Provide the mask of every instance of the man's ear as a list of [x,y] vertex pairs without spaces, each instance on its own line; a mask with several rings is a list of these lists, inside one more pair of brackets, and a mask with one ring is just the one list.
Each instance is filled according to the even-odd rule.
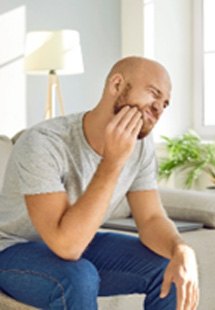
[[109,90],[112,96],[116,96],[116,95],[118,96],[121,92],[123,89],[125,85],[125,81],[123,75],[119,73],[116,73],[112,75],[109,79]]

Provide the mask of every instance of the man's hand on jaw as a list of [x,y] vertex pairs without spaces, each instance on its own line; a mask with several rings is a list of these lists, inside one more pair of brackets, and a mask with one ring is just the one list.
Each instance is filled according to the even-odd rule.
[[176,287],[177,293],[177,310],[196,310],[198,305],[199,297],[198,278],[198,274],[196,258],[194,252],[188,245],[184,244],[178,244],[175,248],[171,259],[166,269],[160,295],[161,298],[165,298],[168,294],[170,289],[171,284],[174,283]]
[[109,163],[114,163],[118,165],[122,168],[127,160],[131,154],[134,148],[138,135],[143,124],[142,114],[138,111],[139,110],[135,107],[126,106],[119,111],[113,118],[109,123],[106,128],[105,135],[105,142],[103,156],[104,160],[111,162]]

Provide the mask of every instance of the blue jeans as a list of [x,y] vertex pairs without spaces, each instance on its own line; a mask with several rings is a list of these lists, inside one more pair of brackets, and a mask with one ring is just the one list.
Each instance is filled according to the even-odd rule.
[[43,242],[30,242],[17,244],[1,252],[0,253],[0,289],[10,296],[22,302],[42,309],[65,310],[97,310],[97,296],[110,296],[122,294],[143,293],[147,294],[144,307],[148,310],[176,310],[176,294],[174,285],[173,284],[169,295],[163,299],[159,298],[160,290],[165,269],[168,263],[168,260],[156,254],[143,245],[137,237],[123,234],[104,232],[106,233],[97,233],[79,260],[75,261],[70,261],[64,260],[55,255]]

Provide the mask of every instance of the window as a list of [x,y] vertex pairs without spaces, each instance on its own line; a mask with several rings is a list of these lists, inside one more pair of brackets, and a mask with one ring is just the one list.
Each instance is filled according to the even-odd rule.
[[214,138],[215,134],[215,17],[214,19],[215,4],[215,0],[196,0],[194,3],[195,7],[194,16],[194,31],[195,29],[194,52],[195,59],[194,68],[194,110],[196,110],[195,129],[206,138]]
[[215,125],[215,78],[214,73],[215,75],[215,20],[214,16],[215,8],[215,4],[214,0],[204,0],[203,3],[203,50],[204,72],[204,124],[207,126],[211,126]]
[[23,44],[25,36],[26,18],[26,8],[24,5],[18,6],[12,4],[11,9],[4,11],[4,8],[0,7],[0,35],[1,39],[0,58],[0,96],[1,100],[0,105],[0,134],[5,134],[12,137],[18,131],[26,127],[26,86],[25,75],[23,69],[23,63],[24,55]]

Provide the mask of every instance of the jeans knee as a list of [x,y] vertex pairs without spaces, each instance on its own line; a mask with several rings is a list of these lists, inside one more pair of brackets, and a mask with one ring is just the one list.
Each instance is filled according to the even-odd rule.
[[[96,309],[96,299],[98,295],[100,278],[96,268],[91,262],[85,259],[81,259],[74,262],[67,262],[65,268],[62,268],[59,283],[57,283],[52,291],[51,302],[51,306],[61,305],[65,305],[67,306],[61,309],[87,309],[90,307],[93,309]],[[90,306],[89,305],[94,305]]]
[[159,275],[162,281],[163,277],[163,276],[167,267],[169,263],[169,259],[162,257],[161,256],[159,260],[159,264],[157,264],[157,265],[154,269],[155,275],[156,273],[159,278]]
[[90,294],[97,295],[99,289],[100,277],[97,270],[93,264],[89,261],[85,259],[82,259],[78,261],[73,264],[76,264],[75,272],[74,273],[74,268],[69,277],[70,277],[69,282],[72,283],[72,287],[73,291],[81,292],[83,294]]
[[166,268],[170,261],[169,259],[162,257],[160,259],[160,269],[164,271],[165,271]]
[[155,289],[156,288],[161,287],[163,280],[164,274],[166,270],[168,263],[169,265],[169,260],[165,258],[160,256],[156,261],[151,267],[151,270],[149,278],[148,277],[147,290],[148,292]]

